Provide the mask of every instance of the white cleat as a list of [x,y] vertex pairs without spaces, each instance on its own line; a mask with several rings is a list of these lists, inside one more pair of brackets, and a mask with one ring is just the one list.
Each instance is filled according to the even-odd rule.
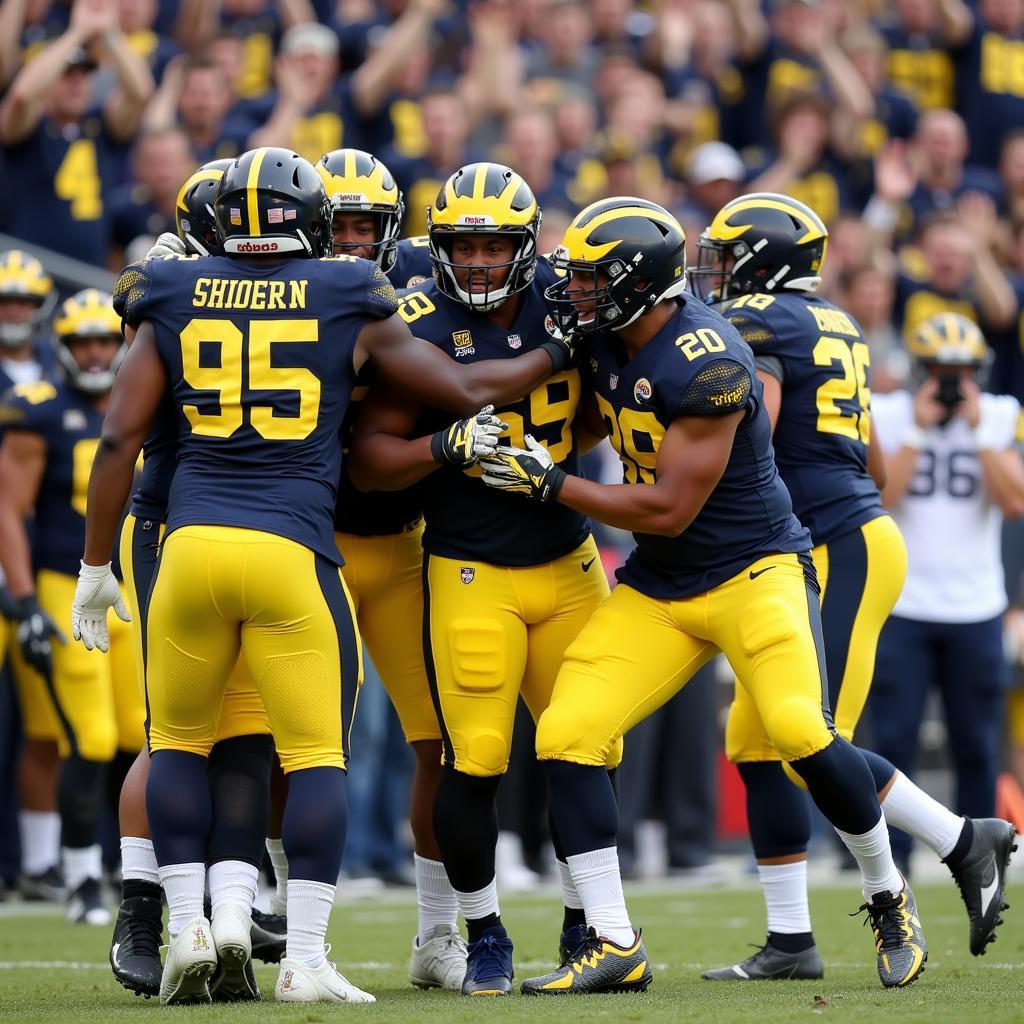
[[189,922],[169,944],[163,969],[160,990],[160,1001],[163,1005],[212,1002],[207,982],[218,965],[211,924],[205,917],[200,916]]
[[251,916],[238,906],[230,905],[218,908],[212,923],[213,938],[219,962],[218,970],[210,981],[210,993],[214,1001],[223,1002],[246,1001],[257,1001],[262,997],[253,972],[251,950]]
[[467,945],[456,927],[450,924],[439,924],[434,927],[432,937],[421,945],[414,937],[408,975],[411,983],[420,989],[439,988],[461,992],[467,968]]
[[[336,968],[334,964],[326,959],[326,955],[318,967],[311,967],[293,958],[286,957],[281,960],[279,974],[275,989],[275,997],[278,1001],[289,1002],[376,1003],[375,997],[351,984]],[[327,946],[326,953],[330,952],[331,947]]]

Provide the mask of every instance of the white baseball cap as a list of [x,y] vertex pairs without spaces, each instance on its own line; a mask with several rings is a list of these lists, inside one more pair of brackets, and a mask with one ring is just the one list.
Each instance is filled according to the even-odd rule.
[[687,178],[691,183],[699,185],[718,180],[742,181],[746,173],[745,165],[736,151],[726,143],[715,141],[700,145],[691,155],[688,168]]

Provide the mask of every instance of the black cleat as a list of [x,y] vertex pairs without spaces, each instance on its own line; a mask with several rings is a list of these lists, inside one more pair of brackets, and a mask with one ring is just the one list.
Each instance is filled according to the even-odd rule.
[[1017,848],[1015,843],[1016,831],[1012,824],[1001,819],[972,819],[973,839],[966,855],[956,866],[948,865],[966,906],[970,924],[969,951],[975,956],[984,955],[987,946],[996,939],[996,927],[1002,923],[1001,912],[1009,907],[1004,901],[1005,875],[1012,853]]
[[279,963],[285,953],[287,934],[287,920],[285,916],[265,913],[253,908],[251,931],[252,957],[266,963]]
[[751,956],[741,963],[706,971],[701,976],[703,980],[722,981],[794,980],[819,979],[824,977],[823,963],[815,944],[797,953],[782,951],[767,943]]
[[135,897],[124,900],[120,905],[112,936],[109,959],[115,979],[125,988],[147,998],[159,994],[162,970],[159,950],[162,934],[162,906],[160,901],[147,897]]
[[589,932],[586,924],[579,924],[564,930],[561,934],[559,944],[559,968],[565,967],[568,962],[581,952],[588,941]]
[[923,972],[928,953],[917,911],[915,899],[909,886],[905,883],[902,891],[894,895],[888,892],[875,894],[870,903],[863,904],[858,910],[868,912],[868,919],[875,939],[878,973],[884,987],[904,987],[910,984]]
[[36,902],[48,901],[52,902],[63,901],[66,895],[66,889],[63,876],[58,866],[52,866],[41,873],[34,875],[22,875],[18,881],[18,890],[24,900]]
[[65,918],[69,923],[99,926],[107,926],[111,923],[112,917],[105,900],[101,883],[98,879],[86,878],[69,896]]
[[504,928],[499,925],[487,929],[479,940],[468,944],[467,968],[461,994],[471,996],[508,996],[512,990],[513,968],[512,959],[513,945]]
[[577,950],[564,965],[549,974],[524,981],[520,989],[525,996],[644,992],[653,978],[648,957],[639,932],[635,932],[635,941],[628,947],[621,947],[607,939],[597,935],[595,929],[589,928],[586,943]]

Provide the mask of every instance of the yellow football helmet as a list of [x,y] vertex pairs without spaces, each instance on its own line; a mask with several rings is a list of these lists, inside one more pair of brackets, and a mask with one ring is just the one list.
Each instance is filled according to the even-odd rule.
[[[394,267],[397,257],[397,244],[405,209],[403,196],[387,166],[370,153],[354,148],[333,150],[323,155],[315,165],[331,204],[332,213],[369,213],[378,217],[379,228],[377,241],[372,247],[374,260],[385,274]],[[343,253],[346,247],[335,246],[335,254]]]
[[993,356],[978,325],[961,314],[949,310],[932,316],[920,323],[906,345],[911,356],[924,366],[970,367],[979,370],[987,366]]
[[698,266],[689,270],[691,288],[699,297],[711,302],[719,302],[744,294],[784,291],[813,292],[820,284],[829,231],[819,216],[808,206],[788,196],[771,193],[753,193],[738,197],[724,206],[698,240]]
[[[121,334],[121,321],[113,307],[111,294],[97,289],[85,289],[73,295],[62,304],[54,322],[57,355],[73,387],[89,394],[101,394],[110,390],[117,370],[127,350]],[[69,346],[76,339],[87,337],[114,337],[122,342],[108,367],[99,369],[82,369]]]
[[56,293],[52,280],[38,260],[17,248],[0,253],[0,304],[5,300],[26,300],[32,302],[36,308],[26,322],[0,322],[0,348],[15,349],[30,341],[51,313],[56,301]]
[[[521,176],[506,165],[488,162],[465,165],[451,175],[442,186],[433,205],[427,211],[429,250],[435,281],[442,292],[466,307],[480,311],[490,310],[530,285],[536,273],[537,238],[541,221],[541,213],[533,192]],[[486,286],[483,292],[471,292],[461,288],[455,275],[450,246],[455,236],[466,233],[509,235],[519,240],[515,254],[509,263],[470,268],[486,272]],[[492,273],[508,268],[508,274],[503,284],[493,289],[490,284]]]

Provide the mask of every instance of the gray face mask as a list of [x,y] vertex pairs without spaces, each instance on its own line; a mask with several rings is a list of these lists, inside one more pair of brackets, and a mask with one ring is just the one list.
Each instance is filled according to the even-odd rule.
[[0,324],[0,349],[17,349],[31,340],[35,330],[36,324],[31,320],[24,323],[14,323]]

